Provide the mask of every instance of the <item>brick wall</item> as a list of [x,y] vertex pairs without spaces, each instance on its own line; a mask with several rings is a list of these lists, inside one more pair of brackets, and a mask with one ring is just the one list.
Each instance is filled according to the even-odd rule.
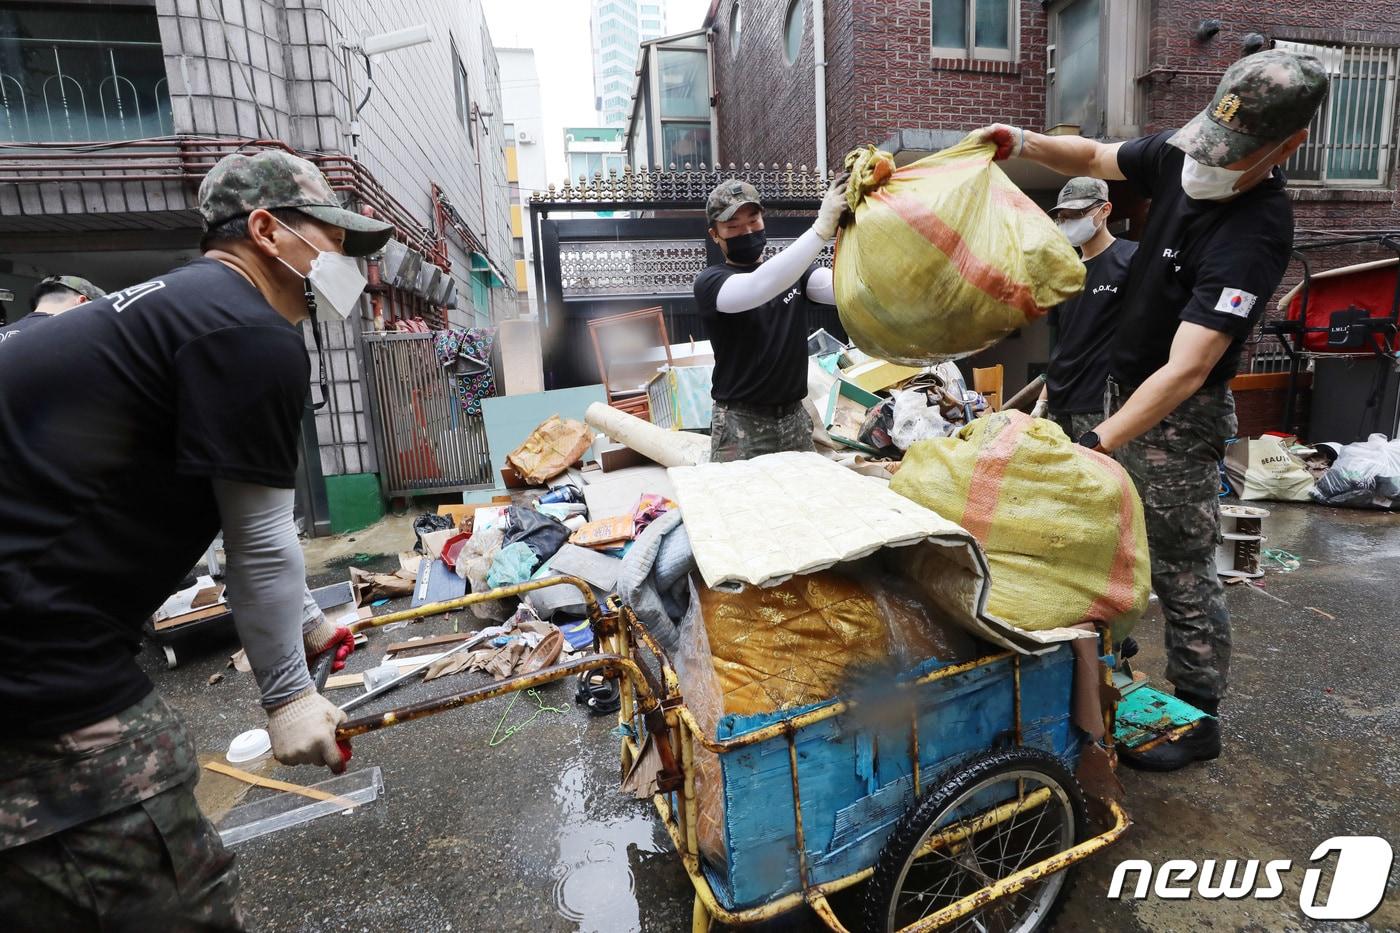
[[1045,122],[1045,49],[1047,34],[1045,14],[1038,0],[1023,0],[1020,6],[1019,54],[1014,62],[992,62],[934,59],[931,54],[932,6],[927,0],[853,0],[855,69],[853,85],[859,97],[853,120],[833,129],[834,149],[842,152],[864,143],[880,144],[897,130],[968,130],[996,121],[1040,128]]

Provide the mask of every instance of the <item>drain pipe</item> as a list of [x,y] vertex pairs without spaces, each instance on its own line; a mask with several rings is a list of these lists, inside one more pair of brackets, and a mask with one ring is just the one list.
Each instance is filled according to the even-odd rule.
[[827,171],[826,56],[824,11],[824,0],[812,0],[811,5],[813,20],[815,105],[816,169],[824,179]]

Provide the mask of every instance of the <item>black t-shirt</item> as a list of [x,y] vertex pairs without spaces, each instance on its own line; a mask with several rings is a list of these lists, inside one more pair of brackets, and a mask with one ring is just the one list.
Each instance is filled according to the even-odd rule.
[[0,343],[17,336],[36,325],[53,319],[56,315],[49,313],[31,312],[13,323],[0,329]]
[[1236,374],[1242,347],[1282,278],[1291,253],[1294,227],[1292,208],[1284,189],[1286,178],[1281,171],[1229,202],[1201,201],[1187,197],[1179,182],[1185,153],[1166,143],[1174,130],[1125,142],[1118,151],[1119,170],[1152,202],[1136,259],[1132,264],[1111,360],[1111,373],[1119,382],[1136,387],[1166,363],[1180,322],[1188,322],[1231,335],[1232,343],[1205,381],[1208,387],[1226,382]]
[[210,479],[220,478],[283,488],[294,487],[298,434],[309,383],[309,361],[299,331],[278,314],[245,278],[219,262],[202,258],[162,276],[83,305],[0,345],[0,704],[11,727],[32,735],[51,735],[94,723],[145,697],[152,685],[135,663],[142,625],[193,566],[221,526]]
[[1051,309],[1048,323],[1056,329],[1056,342],[1046,374],[1049,406],[1054,412],[1087,413],[1103,411],[1105,386],[1109,371],[1109,350],[1118,326],[1118,316],[1132,258],[1138,249],[1136,242],[1116,238],[1105,250],[1085,262],[1086,273],[1084,289],[1079,295]]
[[695,280],[694,295],[700,313],[708,321],[715,362],[711,397],[716,401],[778,406],[799,401],[807,396],[807,335],[809,298],[805,289],[815,264],[785,292],[758,307],[743,312],[727,313],[717,311],[716,302],[721,287],[729,277],[742,271],[723,263],[707,267]]

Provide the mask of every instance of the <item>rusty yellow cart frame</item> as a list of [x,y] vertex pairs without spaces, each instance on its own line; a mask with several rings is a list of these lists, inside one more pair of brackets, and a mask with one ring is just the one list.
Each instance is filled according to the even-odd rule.
[[[714,921],[737,927],[766,921],[806,905],[833,931],[847,930],[828,903],[828,896],[871,879],[875,865],[823,883],[812,883],[809,873],[796,736],[803,728],[854,711],[855,701],[842,700],[786,718],[734,738],[719,739],[705,731],[686,704],[670,658],[627,606],[599,605],[589,585],[580,579],[566,576],[525,583],[363,620],[351,627],[357,630],[453,612],[481,602],[517,596],[549,586],[570,585],[581,591],[595,636],[594,652],[571,661],[387,712],[348,720],[336,732],[343,739],[594,671],[620,681],[621,771],[625,777],[643,753],[643,735],[654,744],[659,765],[653,803],[694,887],[693,925],[695,932],[708,930]],[[696,748],[720,755],[776,739],[786,739],[792,795],[792,822],[801,888],[747,909],[728,909],[722,904],[702,866],[696,788]],[[1044,881],[1116,842],[1132,823],[1116,799],[1095,800],[1098,832],[1043,859],[997,879],[897,930],[913,933],[944,929]],[[1013,812],[1049,799],[1045,787],[1024,794],[1025,783],[1017,782],[1019,799],[991,807],[970,820],[922,836],[914,849],[918,858],[941,848],[953,851],[973,834],[1009,819]],[[1018,747],[1022,744],[1021,655],[1000,652],[968,662],[942,667],[893,688],[903,692],[992,665],[1009,663],[1014,674],[1014,720],[1009,731]],[[920,770],[918,719],[911,716],[909,735],[915,801],[928,791]],[[1105,713],[1107,752],[1112,762],[1113,712]]]

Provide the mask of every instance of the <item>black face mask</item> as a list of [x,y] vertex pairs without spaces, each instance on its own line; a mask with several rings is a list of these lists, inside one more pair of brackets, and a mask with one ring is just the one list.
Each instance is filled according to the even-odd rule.
[[727,259],[732,262],[740,264],[752,264],[757,262],[761,257],[767,243],[765,230],[758,231],[724,239],[727,251]]

